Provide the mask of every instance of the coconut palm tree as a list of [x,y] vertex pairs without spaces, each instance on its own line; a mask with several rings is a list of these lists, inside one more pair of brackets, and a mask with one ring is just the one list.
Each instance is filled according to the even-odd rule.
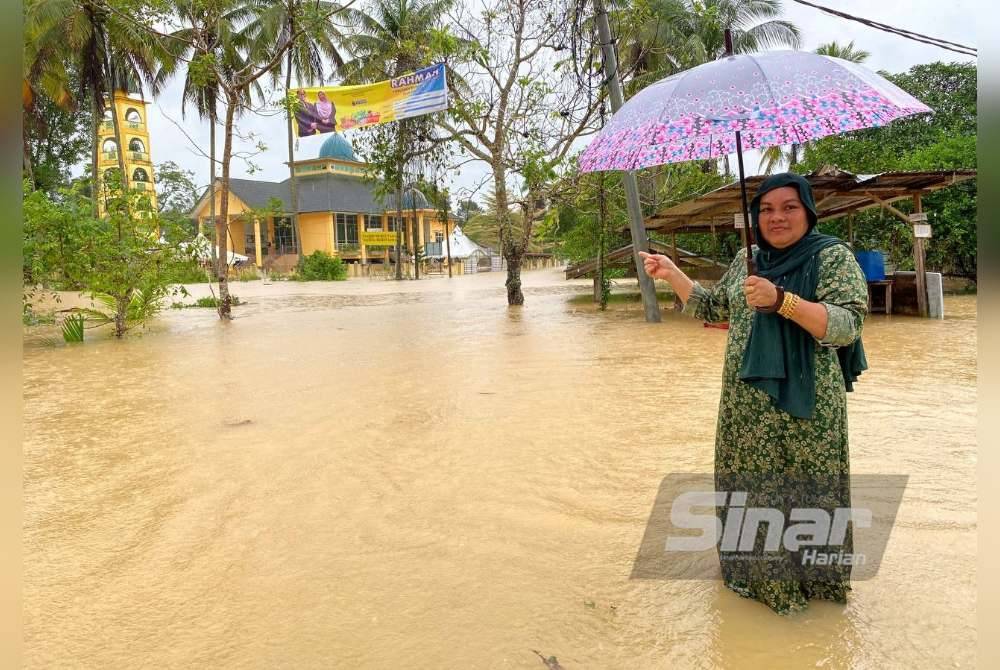
[[[454,0],[375,0],[364,10],[350,10],[346,15],[355,30],[345,45],[353,57],[341,67],[346,80],[353,83],[372,82],[398,76],[429,63],[434,56],[431,35],[441,26],[445,13],[454,5]],[[398,121],[392,152],[396,162],[396,221],[402,221],[403,193],[403,167],[409,160],[408,147],[416,142],[408,140],[408,134],[420,120]],[[401,228],[397,225],[396,258],[401,258],[402,245]],[[412,248],[416,250],[417,226],[413,226]],[[401,264],[396,262],[396,279],[402,279]],[[420,275],[415,263],[415,277]]]
[[720,58],[726,53],[725,30],[731,29],[735,53],[748,53],[775,47],[801,48],[800,30],[791,22],[781,19],[781,0],[660,0],[655,6],[655,18],[664,25],[663,39],[668,40],[667,47],[670,54],[668,61],[675,69],[685,69]]
[[[151,81],[158,63],[166,57],[163,45],[153,32],[143,29],[127,14],[112,11],[103,3],[96,0],[29,0],[25,8],[25,31],[32,41],[30,53],[35,61],[31,68],[53,75],[65,71],[65,64],[71,64],[80,77],[75,97],[77,101],[90,100],[94,141],[92,157],[92,178],[96,197],[99,174],[97,163],[99,126],[106,108],[110,107],[116,143],[120,177],[123,187],[128,187],[128,176],[125,170],[120,123],[113,101],[114,91],[140,89],[143,83]],[[54,82],[50,79],[46,87],[53,88]]]
[[[765,174],[771,174],[778,165],[787,164],[790,169],[794,169],[798,162],[804,146],[794,143],[788,146],[787,152],[782,146],[769,147],[762,152],[760,167]],[[855,49],[853,40],[846,45],[840,45],[835,41],[821,45],[814,52],[818,54],[835,57],[855,63],[862,63],[870,57],[870,53],[864,50]]]
[[[345,38],[335,19],[340,4],[324,0],[308,0],[311,7],[323,18],[320,28],[300,35],[287,53],[284,65],[272,72],[272,84],[277,86],[283,73],[285,93],[291,90],[293,74],[298,85],[323,84],[327,79],[329,63],[332,69],[343,65],[344,59],[341,51]],[[284,0],[280,2],[261,2],[257,0],[259,7],[252,20],[242,31],[247,43],[260,47],[285,41],[295,32],[295,17],[302,13],[304,0]],[[286,115],[286,126],[288,161],[290,179],[291,215],[300,264],[302,259],[298,213],[298,196],[297,179],[293,164],[294,160],[292,113],[289,109]]]
[[[209,4],[178,2],[173,10],[182,27],[169,34],[164,41],[169,58],[162,62],[151,83],[151,89],[154,95],[160,94],[171,79],[178,74],[182,67],[196,58],[210,55],[222,61],[224,69],[231,73],[246,66],[246,60],[239,49],[232,47],[237,24],[245,19],[248,9],[245,3],[221,0]],[[210,77],[206,78],[197,69],[188,67],[185,71],[181,103],[181,115],[185,119],[188,105],[192,104],[198,117],[209,122],[210,134],[209,160],[210,164],[210,215],[214,225],[216,214],[215,210],[216,152],[216,131],[219,117],[218,110],[221,94],[218,81]],[[254,96],[263,97],[263,89],[255,82],[242,92],[244,106],[249,106]],[[213,264],[217,262],[214,244],[212,250]]]
[[871,56],[870,52],[864,50],[856,49],[853,40],[844,46],[835,41],[824,44],[818,47],[814,52],[818,54],[835,57],[855,63],[863,63]]

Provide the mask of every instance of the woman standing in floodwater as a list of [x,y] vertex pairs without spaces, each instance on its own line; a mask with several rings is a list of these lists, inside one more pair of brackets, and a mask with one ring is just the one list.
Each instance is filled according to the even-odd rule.
[[[725,482],[739,481],[752,494],[775,494],[795,508],[795,498],[815,497],[817,481],[825,497],[823,507],[850,507],[849,459],[846,393],[867,365],[860,338],[867,311],[867,282],[851,250],[842,240],[816,232],[817,214],[809,182],[799,175],[784,173],[769,177],[761,185],[750,206],[753,233],[757,244],[754,254],[756,274],[747,278],[746,249],[741,250],[719,282],[709,290],[689,278],[664,255],[641,253],[648,275],[668,281],[685,304],[682,312],[699,320],[730,323],[715,444],[715,473],[717,490],[735,490]],[[743,596],[759,600],[781,615],[806,608],[811,597],[845,603],[850,586],[850,565],[826,570],[820,576],[802,569],[800,555],[787,551],[780,561],[728,560],[733,554],[718,550],[726,586]],[[850,527],[842,550],[854,551]],[[801,488],[788,482],[810,480],[814,485]],[[752,553],[762,557],[760,537]]]

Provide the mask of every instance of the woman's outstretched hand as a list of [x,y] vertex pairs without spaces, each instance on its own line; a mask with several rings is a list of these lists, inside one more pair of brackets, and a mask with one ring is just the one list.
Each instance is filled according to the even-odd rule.
[[651,277],[657,279],[668,280],[673,273],[678,271],[677,267],[669,257],[659,254],[653,254],[639,251],[639,256],[643,258],[645,272]]

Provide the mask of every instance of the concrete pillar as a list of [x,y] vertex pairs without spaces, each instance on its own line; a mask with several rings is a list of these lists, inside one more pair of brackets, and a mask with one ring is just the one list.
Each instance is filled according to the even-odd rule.
[[363,241],[363,237],[366,230],[365,215],[360,213],[355,216],[357,216],[358,226],[358,235],[361,257],[361,263],[365,266],[367,263],[367,253],[366,246]]
[[255,217],[253,221],[254,230],[255,252],[255,259],[257,267],[262,267],[262,251],[261,246],[260,219]]

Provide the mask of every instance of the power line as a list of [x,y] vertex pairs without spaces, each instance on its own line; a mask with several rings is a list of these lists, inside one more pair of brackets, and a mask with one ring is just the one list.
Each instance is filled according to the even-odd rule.
[[863,24],[869,27],[898,35],[902,37],[934,46],[965,55],[978,56],[978,52],[976,48],[911,31],[861,17],[856,16],[837,10],[803,0],[791,0],[796,3],[814,8],[826,13]]

